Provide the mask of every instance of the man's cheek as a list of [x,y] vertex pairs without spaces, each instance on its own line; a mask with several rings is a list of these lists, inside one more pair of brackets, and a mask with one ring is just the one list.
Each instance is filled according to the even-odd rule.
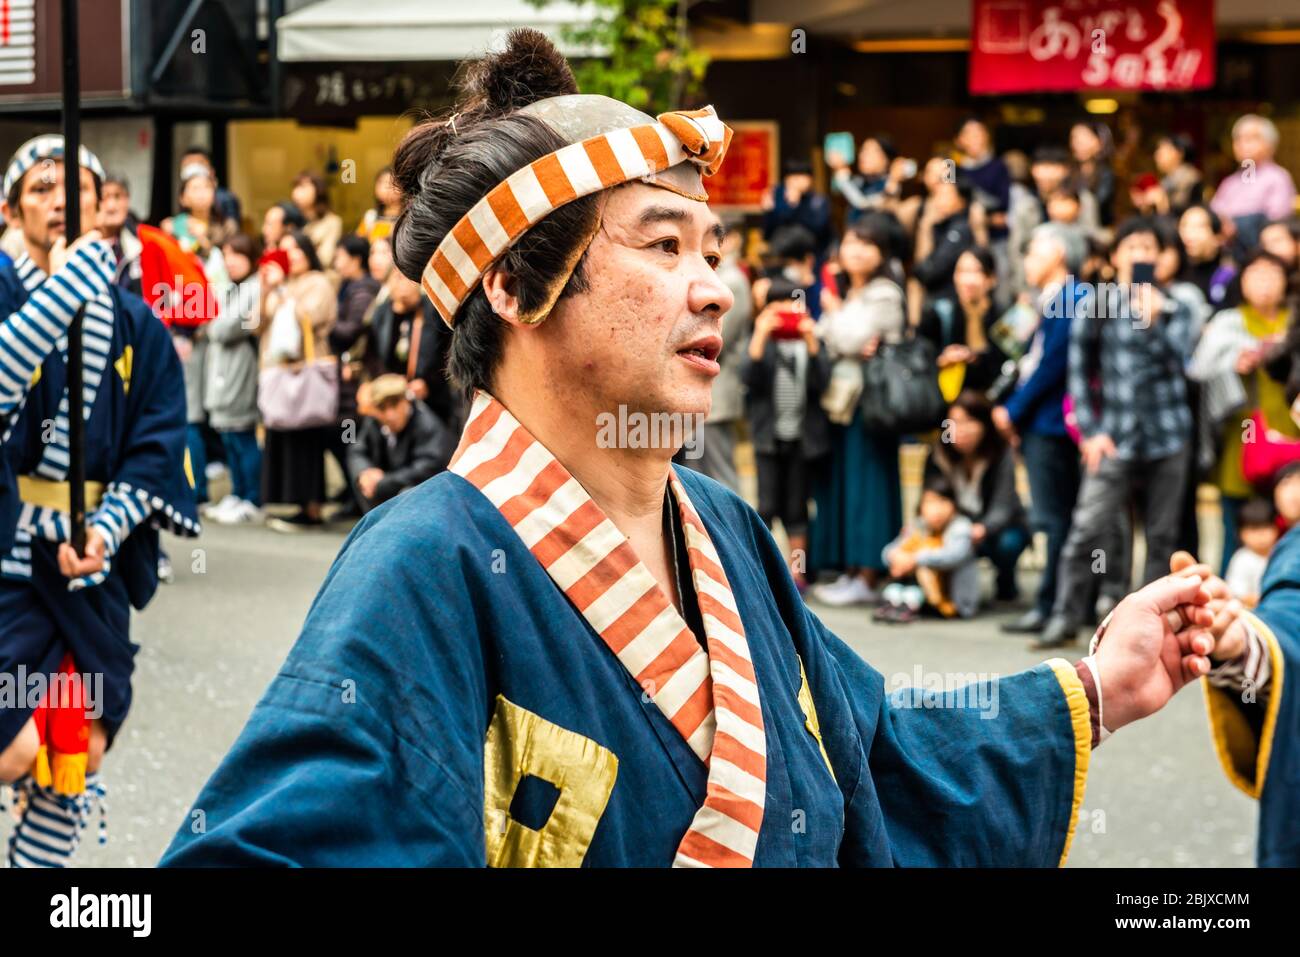
[[618,291],[607,300],[605,328],[611,344],[622,344],[625,348],[629,341],[636,339],[645,326],[644,318],[647,302],[647,293],[645,289],[629,284]]

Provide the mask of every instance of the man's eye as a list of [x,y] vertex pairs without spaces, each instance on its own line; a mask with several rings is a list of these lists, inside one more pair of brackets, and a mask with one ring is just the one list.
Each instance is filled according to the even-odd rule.
[[677,239],[673,238],[667,238],[659,241],[653,244],[654,247],[661,248],[664,252],[675,255],[679,250],[679,243]]

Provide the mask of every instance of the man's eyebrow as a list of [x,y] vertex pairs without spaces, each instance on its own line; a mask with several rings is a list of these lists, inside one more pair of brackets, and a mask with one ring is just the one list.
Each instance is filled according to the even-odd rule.
[[[663,205],[652,205],[643,210],[639,216],[637,222],[638,227],[645,228],[667,222],[683,226],[689,223],[692,217],[689,212],[681,208]],[[725,236],[726,230],[722,224],[715,220],[708,229],[708,233],[720,246]]]
[[638,218],[637,225],[641,227],[647,227],[666,222],[678,224],[684,224],[691,218],[689,213],[680,208],[663,205],[652,205],[643,210]]

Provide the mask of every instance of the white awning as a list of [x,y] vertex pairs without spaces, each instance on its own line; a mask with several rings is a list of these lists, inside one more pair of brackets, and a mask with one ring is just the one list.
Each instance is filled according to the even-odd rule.
[[600,51],[572,49],[563,42],[559,32],[564,25],[590,22],[596,8],[562,0],[556,0],[539,9],[523,0],[321,0],[278,19],[278,54],[281,61],[456,61],[481,53],[498,44],[502,36],[514,27],[533,27],[549,35],[567,56],[599,55]]

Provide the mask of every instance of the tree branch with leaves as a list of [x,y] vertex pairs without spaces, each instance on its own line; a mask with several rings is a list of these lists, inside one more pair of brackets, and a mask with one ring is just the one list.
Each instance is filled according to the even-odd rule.
[[[599,51],[596,55],[571,57],[580,91],[606,95],[652,114],[683,108],[699,93],[709,61],[707,54],[692,47],[687,19],[690,0],[586,0],[580,8],[591,8],[593,15],[586,23],[562,25],[558,36],[564,46],[574,51]],[[555,0],[528,0],[540,10]]]

